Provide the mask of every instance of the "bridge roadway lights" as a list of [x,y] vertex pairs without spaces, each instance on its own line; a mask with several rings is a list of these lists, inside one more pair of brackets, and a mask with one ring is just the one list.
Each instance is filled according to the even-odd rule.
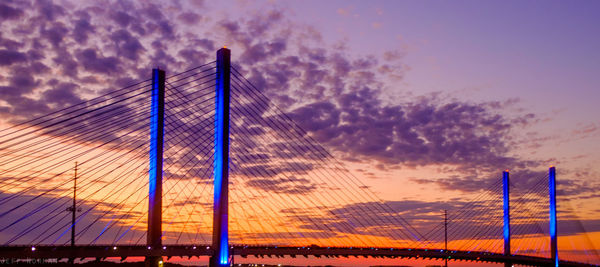
[[[3,247],[0,251],[0,258],[7,259],[66,259],[75,253],[78,258],[95,258],[99,260],[104,260],[108,258],[160,256],[167,257],[212,256],[215,252],[210,248],[194,249],[189,245],[178,245],[168,246],[166,250],[161,248],[149,249],[145,246],[119,246],[116,251],[112,247],[92,245],[86,246],[82,245],[75,248],[68,246],[37,246],[34,252],[30,246],[13,246]],[[314,255],[352,257],[372,257],[376,256],[388,258],[392,257],[403,258],[436,259],[443,259],[449,255],[438,250],[410,249],[393,248],[393,250],[387,249],[371,250],[367,248],[357,248],[353,249],[341,247],[321,248],[313,248],[309,249],[296,247],[276,247],[278,248],[259,246],[234,246],[234,253],[243,257],[250,255],[259,257],[267,255],[276,256],[302,256],[306,257]],[[552,260],[548,258],[518,255],[505,256],[501,253],[495,253],[460,251],[451,251],[451,259],[455,261],[470,261],[498,263],[502,264],[509,259],[514,265],[527,266],[554,266]],[[560,260],[560,267],[591,267],[596,265]],[[154,263],[158,265],[159,261]]]
[[163,261],[162,257],[146,257],[145,262],[145,266],[157,266],[162,267],[163,265]]

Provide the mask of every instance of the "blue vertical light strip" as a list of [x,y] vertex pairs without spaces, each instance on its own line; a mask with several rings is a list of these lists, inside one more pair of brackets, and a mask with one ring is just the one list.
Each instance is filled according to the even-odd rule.
[[559,262],[557,244],[557,222],[556,199],[556,171],[554,166],[551,166],[549,170],[549,204],[550,202],[549,209],[550,216],[549,223],[550,228],[549,230],[551,241],[551,258],[554,262],[554,266],[559,267]]
[[[224,110],[225,106],[222,86],[218,86],[216,101],[216,114],[215,137],[214,181],[214,200],[215,210],[222,211],[222,205],[224,204],[221,198],[222,194],[224,178],[223,175],[223,167],[229,162],[224,162],[223,143],[225,142],[223,132],[225,127],[224,122]],[[217,214],[216,216],[220,217],[220,232],[218,236],[220,241],[217,249],[219,250],[219,264],[228,264],[228,253],[227,246],[228,248],[227,221],[227,214]],[[225,223],[222,222],[225,217]]]
[[511,255],[510,248],[511,237],[510,226],[510,204],[509,200],[510,192],[509,171],[507,170],[503,172],[503,211],[504,211],[503,215],[504,223],[503,227],[504,243],[504,255]]
[[149,195],[147,245],[157,247],[161,245],[162,221],[162,187],[163,165],[164,121],[164,107],[165,85],[165,71],[153,68],[152,77],[151,106],[150,129],[149,174]]
[[217,51],[216,105],[215,123],[214,170],[214,192],[213,237],[213,246],[215,253],[211,261],[212,265],[219,266],[229,266],[228,220],[228,172],[229,168],[228,164],[229,160],[229,116],[230,94],[230,50],[223,48]]
[[[151,104],[150,132],[150,137],[149,180],[149,208],[151,211],[155,202],[156,194],[155,195],[156,186],[157,168],[156,170],[157,161],[156,157],[157,155],[156,151],[157,145],[157,132],[158,127],[157,123],[158,119],[158,105],[159,89],[158,80],[159,74],[157,69],[153,69],[152,81]],[[149,213],[149,223],[151,220],[150,211]]]

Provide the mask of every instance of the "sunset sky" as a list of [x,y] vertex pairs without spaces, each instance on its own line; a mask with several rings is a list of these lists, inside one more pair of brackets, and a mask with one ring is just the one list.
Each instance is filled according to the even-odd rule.
[[[559,246],[569,249],[600,249],[600,95],[600,52],[599,1],[201,1],[6,1],[0,2],[0,130],[149,78],[152,67],[167,70],[167,76],[215,60],[215,51],[224,46],[231,49],[233,65],[267,97],[263,100],[276,105],[275,111],[286,114],[338,160],[324,159],[328,165],[316,165],[316,158],[304,166],[280,154],[278,142],[258,142],[266,148],[248,151],[249,144],[232,145],[232,153],[265,154],[273,161],[265,165],[236,162],[232,175],[245,180],[232,188],[232,195],[266,206],[265,210],[232,210],[238,221],[249,221],[254,211],[268,218],[287,217],[274,225],[288,225],[293,231],[323,230],[306,224],[306,216],[329,227],[336,227],[338,216],[350,216],[358,210],[374,210],[373,221],[390,219],[390,214],[378,214],[372,201],[377,199],[411,222],[437,220],[445,209],[456,210],[489,191],[490,185],[499,181],[503,170],[509,169],[516,194],[525,192],[543,177],[551,164],[558,170],[559,217],[564,214],[563,230],[581,246],[576,248],[564,241]],[[364,186],[341,189],[370,192],[376,198],[357,199],[348,194],[332,201],[325,191],[338,189],[337,181],[317,180],[333,170]],[[332,208],[324,211],[317,205],[295,210],[289,205],[301,190],[307,199]],[[404,243],[363,229],[375,245],[392,246]],[[352,245],[352,232],[329,237],[323,244]],[[193,217],[198,223],[193,228],[208,234],[212,217],[206,214]],[[203,186],[210,175],[199,175],[180,188],[195,192],[197,183]],[[164,212],[168,218],[181,218],[195,212],[195,205],[182,203],[184,214]],[[251,176],[256,168],[272,168],[276,174],[266,177]],[[211,210],[209,193],[194,200],[205,210]],[[231,230],[242,242],[244,227],[258,229],[251,223]],[[261,124],[259,131],[281,137],[274,129]],[[589,236],[570,226],[578,218]],[[239,131],[257,126],[240,119]],[[130,208],[142,215],[145,202]],[[289,174],[289,169],[305,166],[298,175]],[[258,202],[265,195],[274,196],[273,202]],[[177,177],[164,185],[179,188]],[[195,230],[178,228],[176,219],[172,227],[186,233]],[[420,231],[432,230],[431,226],[416,226]],[[12,233],[2,232],[2,244]],[[2,189],[2,196],[18,192]],[[169,195],[164,198],[177,200],[181,195]],[[77,143],[81,151],[91,144]],[[8,182],[14,173],[2,173]],[[84,203],[91,207],[100,197]],[[251,243],[262,238],[259,230]],[[301,240],[281,239],[299,245]],[[2,164],[0,172],[14,165]],[[135,217],[128,217],[129,223],[135,225]],[[338,161],[346,170],[338,170]]]

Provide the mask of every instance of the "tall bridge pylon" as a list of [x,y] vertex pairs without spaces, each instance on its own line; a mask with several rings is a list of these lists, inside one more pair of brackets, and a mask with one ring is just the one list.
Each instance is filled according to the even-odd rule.
[[229,174],[229,128],[230,94],[230,73],[231,67],[230,54],[230,50],[226,48],[220,48],[217,53],[216,104],[215,124],[214,165],[214,183],[213,242],[214,254],[210,259],[210,267],[230,266],[229,247],[228,224],[228,196]]

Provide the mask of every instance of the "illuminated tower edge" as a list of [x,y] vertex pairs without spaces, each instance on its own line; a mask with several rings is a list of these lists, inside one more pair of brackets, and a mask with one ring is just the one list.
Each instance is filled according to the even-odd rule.
[[551,242],[551,257],[554,266],[559,267],[559,262],[557,244],[557,221],[556,198],[556,170],[554,166],[551,166],[549,170],[549,215],[550,216],[549,221],[549,225],[550,229],[549,230]]
[[[511,240],[510,219],[510,188],[509,171],[507,170],[503,172],[503,176],[502,180],[503,184],[503,219],[504,223],[503,226],[504,248],[504,256],[510,256],[511,252],[510,244]],[[505,267],[509,267],[513,264],[509,261],[505,262]]]
[[[165,71],[158,69],[153,69],[152,74],[151,107],[150,132],[149,185],[149,206],[148,213],[147,246],[157,249],[161,248],[162,222],[162,187],[163,165],[164,124],[165,86]],[[145,262],[145,266],[158,266],[162,259],[160,256],[147,256]]]
[[228,215],[228,203],[229,139],[229,118],[230,96],[230,73],[231,69],[230,56],[230,50],[226,48],[222,48],[217,51],[217,64],[216,97],[215,132],[214,155],[214,202],[213,225],[213,255],[210,260],[210,266],[213,267],[229,266]]

